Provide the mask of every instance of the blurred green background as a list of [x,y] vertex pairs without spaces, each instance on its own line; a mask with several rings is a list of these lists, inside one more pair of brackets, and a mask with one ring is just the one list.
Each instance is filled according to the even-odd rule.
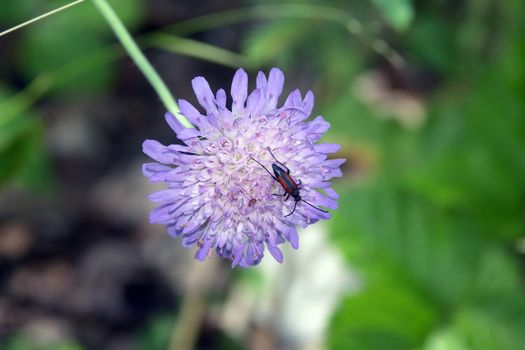
[[[177,97],[195,101],[189,82],[196,75],[206,76],[214,89],[229,87],[234,68],[244,66],[253,80],[257,71],[278,65],[286,74],[285,91],[312,89],[317,97],[314,113],[321,114],[333,125],[324,139],[344,146],[337,156],[347,158],[342,177],[334,183],[342,199],[331,221],[316,224],[301,234],[301,249],[287,252],[282,266],[266,258],[262,266],[240,272],[215,258],[198,265],[178,242],[165,237],[163,228],[149,225],[147,194],[158,188],[148,183],[140,174],[142,140],[150,137],[171,144],[174,140],[163,119],[164,107],[130,59],[125,56],[104,20],[89,1],[11,34],[0,37],[0,349],[281,349],[432,350],[525,349],[525,3],[520,0],[377,0],[271,1],[111,0],[112,5]],[[68,1],[6,0],[0,1],[0,31],[59,6]]]

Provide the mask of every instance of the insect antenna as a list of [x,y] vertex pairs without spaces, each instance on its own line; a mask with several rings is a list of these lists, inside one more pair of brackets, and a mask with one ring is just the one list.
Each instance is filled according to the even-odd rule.
[[313,205],[307,201],[302,199],[301,200],[301,201],[316,209],[325,213],[328,213],[328,211],[321,209]]
[[265,166],[255,159],[251,157],[250,156],[250,160],[252,160],[256,162],[269,173],[272,178],[277,181],[277,179],[275,177]]
[[288,173],[290,172],[289,168],[278,160],[277,159],[274,155],[270,147],[271,146],[267,146],[267,148],[271,155],[278,164],[284,167],[284,168]]
[[299,112],[303,114],[305,114],[303,109],[304,103],[301,106],[297,107],[287,107],[280,110],[276,113],[273,115],[276,116],[282,113],[290,111],[293,111],[293,113],[287,117],[288,121],[287,121],[289,126],[291,123],[291,119]]
[[293,110],[294,112],[289,116],[288,117],[288,125],[290,125],[293,117],[299,112],[304,115],[306,115],[303,108],[304,108],[306,103],[304,102],[298,107],[289,107],[285,108],[282,112],[284,111]]

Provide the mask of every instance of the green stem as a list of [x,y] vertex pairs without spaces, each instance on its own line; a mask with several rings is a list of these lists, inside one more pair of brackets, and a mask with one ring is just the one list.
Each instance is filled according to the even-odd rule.
[[106,20],[121,43],[129,55],[141,71],[152,86],[163,103],[169,112],[175,116],[185,127],[189,128],[193,127],[189,121],[185,117],[181,115],[177,104],[164,82],[156,71],[144,55],[121,21],[110,5],[104,0],[91,0]]
[[195,344],[200,330],[201,324],[206,312],[206,302],[204,297],[200,291],[193,290],[193,291],[186,292],[182,300],[182,304],[169,341],[168,350],[191,350],[195,348]]

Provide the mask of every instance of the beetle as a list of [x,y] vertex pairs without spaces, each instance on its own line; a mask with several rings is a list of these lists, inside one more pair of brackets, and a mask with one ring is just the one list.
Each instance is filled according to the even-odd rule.
[[289,168],[287,167],[276,158],[272,152],[269,146],[267,148],[271,155],[275,161],[272,165],[273,174],[262,164],[254,158],[250,157],[250,159],[256,162],[269,173],[272,178],[282,186],[285,191],[284,195],[276,194],[273,195],[280,196],[286,196],[285,201],[292,197],[295,201],[293,210],[288,214],[284,216],[287,217],[293,214],[296,209],[297,203],[301,201],[318,210],[323,212],[328,213],[328,211],[318,208],[302,198],[300,194],[301,184],[300,179],[297,184],[294,179],[291,177]]

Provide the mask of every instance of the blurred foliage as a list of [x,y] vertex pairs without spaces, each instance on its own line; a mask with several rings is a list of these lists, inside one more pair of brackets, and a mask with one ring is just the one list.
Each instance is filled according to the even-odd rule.
[[[525,303],[522,271],[514,245],[516,239],[524,234],[525,186],[525,118],[525,44],[523,40],[525,7],[521,1],[496,2],[478,1],[456,3],[440,1],[412,2],[371,0],[384,22],[383,30],[390,36],[409,64],[406,74],[414,67],[438,78],[437,87],[429,93],[409,86],[409,92],[425,97],[426,121],[420,129],[408,130],[392,119],[379,118],[378,112],[355,97],[353,83],[359,73],[372,68],[380,72],[384,66],[370,63],[384,61],[359,45],[360,39],[329,23],[279,20],[257,28],[246,41],[246,53],[267,64],[277,64],[297,73],[314,72],[318,107],[335,127],[329,136],[344,144],[345,154],[351,154],[354,144],[367,145],[369,154],[377,154],[365,184],[342,183],[340,207],[331,223],[334,244],[363,275],[365,286],[361,292],[345,299],[333,318],[326,341],[331,349],[459,349],[522,349],[525,343]],[[326,0],[321,4],[337,7],[374,21],[369,12],[348,3]]]

